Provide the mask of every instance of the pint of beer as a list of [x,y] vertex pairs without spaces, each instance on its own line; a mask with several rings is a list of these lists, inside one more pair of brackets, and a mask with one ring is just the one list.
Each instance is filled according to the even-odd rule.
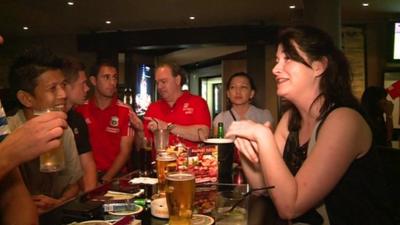
[[[65,168],[65,164],[63,143],[62,136],[61,138],[61,142],[60,146],[47,152],[43,153],[40,157],[40,171],[43,172],[47,173],[56,172],[63,170]],[[53,111],[63,111],[63,107],[51,107],[41,110],[34,110],[33,114],[37,116],[39,116],[45,113]]]
[[156,159],[157,167],[158,187],[158,191],[160,194],[165,193],[165,188],[166,176],[169,172],[173,172],[176,171],[177,166],[176,161],[177,158],[175,154],[171,153],[162,152],[158,154],[157,155]]
[[64,152],[63,143],[61,139],[61,145],[58,147],[42,154],[41,156],[40,154],[40,171],[43,172],[56,172],[64,169],[65,165]]
[[166,196],[168,208],[169,216],[169,225],[190,225],[193,211],[193,207],[195,187],[195,179],[194,175],[186,172],[167,173],[166,186]]

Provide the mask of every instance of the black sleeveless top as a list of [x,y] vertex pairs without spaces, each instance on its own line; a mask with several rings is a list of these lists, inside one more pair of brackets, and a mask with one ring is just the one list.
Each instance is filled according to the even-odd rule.
[[[396,224],[394,217],[393,208],[386,191],[386,184],[377,151],[373,146],[369,151],[362,157],[353,161],[344,175],[333,190],[326,197],[324,201],[330,222],[330,225],[389,225]],[[286,141],[283,156],[285,162],[293,175],[295,175],[303,163],[307,156],[307,146],[304,150],[304,145],[299,147],[298,136],[298,131],[291,131]],[[322,217],[314,210],[313,209],[293,221],[296,222],[303,222],[311,224],[322,224]],[[321,126],[328,114],[338,107],[334,107],[323,117],[319,126]]]

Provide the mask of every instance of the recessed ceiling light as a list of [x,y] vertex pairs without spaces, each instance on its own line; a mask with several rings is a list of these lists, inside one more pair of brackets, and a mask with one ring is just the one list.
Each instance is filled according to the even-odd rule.
[[367,7],[369,6],[369,3],[362,3],[362,6]]
[[297,7],[294,5],[290,5],[289,8],[291,9],[295,9]]
[[74,2],[73,1],[69,1],[66,3],[70,6],[73,6],[74,4]]
[[111,24],[111,21],[110,20],[106,20],[105,23],[107,24]]
[[191,20],[195,20],[195,17],[194,16],[190,16],[189,19]]
[[28,30],[30,28],[27,26],[23,26],[23,30]]

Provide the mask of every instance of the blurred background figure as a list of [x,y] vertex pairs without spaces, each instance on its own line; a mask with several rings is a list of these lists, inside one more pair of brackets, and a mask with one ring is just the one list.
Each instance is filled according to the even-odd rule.
[[[227,131],[230,126],[234,121],[246,120],[251,120],[257,123],[263,124],[266,122],[275,123],[271,113],[268,109],[261,109],[253,105],[253,100],[256,94],[256,90],[255,85],[253,80],[247,73],[243,72],[238,72],[230,76],[227,82],[226,87],[226,95],[227,101],[226,108],[227,110],[220,113],[214,118],[213,123],[213,133],[214,137],[217,137],[218,127],[218,123],[222,122],[224,127],[224,131]],[[234,181],[240,178],[241,172],[241,168],[237,167],[234,171]],[[240,164],[239,153],[236,149],[234,152],[234,162]],[[240,176],[238,178],[236,174]]]
[[269,121],[272,125],[274,121],[270,111],[267,109],[262,109],[258,108],[252,104],[254,98],[256,93],[254,82],[248,74],[244,72],[239,72],[232,75],[228,80],[226,87],[227,106],[227,110],[220,113],[214,118],[213,123],[213,131],[214,136],[217,136],[218,123],[221,122],[224,124],[224,129],[226,132],[233,121],[244,120],[251,120],[255,122],[263,124],[268,121]]
[[376,145],[387,146],[391,146],[392,135],[393,131],[393,120],[392,116],[393,108],[393,103],[386,98],[387,94],[386,90],[382,87],[374,86],[369,86],[364,92],[361,100],[362,106],[366,112],[370,120],[373,132],[373,140]]

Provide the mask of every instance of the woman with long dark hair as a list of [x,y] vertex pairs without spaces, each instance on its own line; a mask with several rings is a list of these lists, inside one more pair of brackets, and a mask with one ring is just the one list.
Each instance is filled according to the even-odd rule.
[[389,201],[385,196],[384,184],[376,151],[372,145],[372,131],[359,109],[358,100],[352,95],[349,65],[344,55],[334,44],[330,36],[316,28],[303,26],[284,29],[277,39],[276,64],[272,71],[275,76],[278,95],[285,99],[286,109],[273,134],[268,124],[262,125],[249,121],[233,122],[226,136],[235,137],[235,143],[242,155],[242,165],[250,185],[254,188],[273,185],[275,189],[270,189],[268,193],[282,218],[309,224],[323,224],[339,225],[346,224],[395,224],[387,204]]

